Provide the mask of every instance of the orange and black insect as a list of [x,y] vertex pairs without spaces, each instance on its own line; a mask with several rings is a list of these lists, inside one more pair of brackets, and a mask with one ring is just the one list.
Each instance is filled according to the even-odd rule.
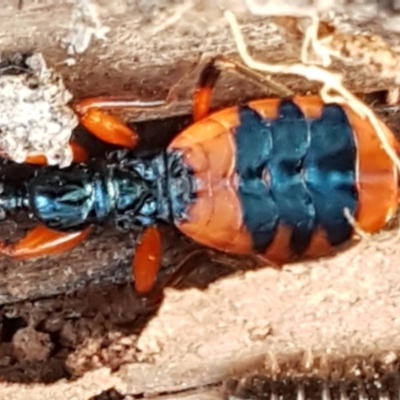
[[[146,228],[133,263],[136,289],[144,294],[153,288],[160,262],[161,239],[155,224],[160,221],[172,222],[186,235],[207,246],[231,253],[260,255],[273,263],[284,263],[303,257],[316,257],[325,255],[352,238],[355,230],[343,211],[347,209],[360,228],[367,232],[379,231],[396,210],[398,201],[398,177],[396,167],[383,148],[370,122],[361,118],[346,105],[326,104],[317,96],[263,99],[209,113],[211,93],[220,72],[219,64],[212,62],[204,70],[194,97],[194,123],[178,134],[165,151],[150,156],[120,151],[100,168],[87,164],[85,150],[72,143],[76,164],[64,170],[42,167],[36,176],[21,185],[5,187],[0,196],[0,206],[7,211],[19,208],[30,211],[41,224],[17,244],[1,246],[1,253],[17,258],[46,255],[72,248],[89,233],[90,225],[112,220],[123,229],[139,226]],[[146,103],[111,97],[87,99],[73,105],[81,122],[90,132],[105,142],[131,149],[137,144],[138,134],[104,110],[125,107],[164,107],[164,102]],[[396,140],[390,130],[381,123],[391,145],[397,148]],[[46,157],[40,156],[26,161],[44,165]]]

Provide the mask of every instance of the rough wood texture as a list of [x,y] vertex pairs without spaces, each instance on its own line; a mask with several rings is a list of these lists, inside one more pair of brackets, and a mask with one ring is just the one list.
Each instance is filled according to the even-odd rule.
[[[223,279],[204,290],[193,289],[181,291],[168,289],[165,300],[157,315],[140,334],[128,334],[112,330],[99,336],[88,335],[76,351],[67,357],[67,365],[81,372],[98,367],[72,383],[62,380],[46,386],[39,384],[32,386],[5,384],[1,388],[6,398],[56,398],[61,391],[79,399],[83,390],[88,397],[114,387],[120,394],[162,393],[186,391],[189,399],[191,389],[207,385],[213,385],[233,375],[241,375],[253,370],[276,371],[283,368],[288,359],[294,359],[292,370],[302,373],[312,374],[315,370],[326,376],[330,373],[329,365],[337,363],[339,359],[356,355],[367,360],[371,354],[384,365],[392,365],[400,349],[398,334],[399,328],[400,274],[397,261],[399,254],[397,243],[370,243],[361,244],[336,258],[320,262],[298,265],[282,270],[264,269]],[[73,329],[73,322],[63,327],[61,335],[67,337]],[[113,365],[128,362],[112,374],[106,366]],[[97,329],[105,321],[98,317]],[[45,309],[45,302],[37,302]],[[85,324],[84,319],[75,322]]]
[[[123,235],[111,229],[99,229],[85,243],[67,254],[49,259],[25,262],[0,261],[1,338],[0,351],[0,398],[88,399],[114,387],[121,395],[164,394],[157,398],[220,398],[222,389],[218,386],[227,378],[256,370],[271,370],[289,357],[295,357],[299,370],[313,364],[313,355],[323,358],[328,370],[330,362],[354,354],[394,359],[398,353],[399,275],[397,242],[377,246],[375,242],[364,243],[333,259],[297,265],[280,272],[269,268],[216,280],[220,276],[254,267],[254,262],[211,253],[193,260],[194,273],[185,280],[180,291],[169,290],[157,315],[147,314],[133,294],[129,282],[129,266],[136,235]],[[0,0],[0,50],[7,52],[34,50],[43,52],[49,65],[58,66],[75,98],[94,95],[131,93],[142,99],[165,97],[170,88],[180,80],[177,99],[168,110],[157,115],[130,115],[138,120],[189,113],[191,92],[196,75],[199,56],[207,58],[219,53],[234,54],[235,45],[220,10],[228,7],[242,17],[245,35],[254,53],[269,61],[292,61],[298,59],[301,37],[289,19],[250,17],[243,1],[196,2],[142,1],[17,1]],[[398,45],[398,17],[386,14],[372,1],[345,6],[323,1],[318,5],[338,11],[337,24],[351,32],[374,31],[394,45]],[[218,85],[214,104],[225,105],[247,97],[257,97],[264,92],[234,77],[226,76]],[[163,275],[168,275],[182,258],[199,247],[167,228]],[[359,92],[390,88],[393,82],[351,64],[346,70],[346,81],[350,88]],[[0,237],[14,239],[30,225],[18,215],[14,221],[1,222]],[[273,1],[270,11],[302,16],[308,8],[299,2]],[[315,85],[295,77],[278,77],[297,92],[315,89]],[[157,126],[155,133],[164,142],[171,128]]]

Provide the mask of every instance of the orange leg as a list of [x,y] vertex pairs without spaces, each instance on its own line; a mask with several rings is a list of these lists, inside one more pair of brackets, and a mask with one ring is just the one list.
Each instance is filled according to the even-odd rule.
[[192,264],[189,263],[195,256],[206,253],[204,249],[192,252],[178,266],[174,272],[163,285],[157,284],[157,276],[160,268],[161,262],[162,246],[160,233],[157,227],[151,226],[145,229],[140,242],[136,249],[135,256],[132,265],[132,270],[136,292],[144,298],[148,306],[159,303],[159,299],[162,297],[163,287],[167,285],[170,286],[176,286],[185,274],[192,268]]
[[38,226],[31,231],[23,238],[18,243],[7,245],[0,243],[0,254],[17,259],[22,259],[38,257],[60,253],[70,249],[74,247],[87,237],[90,231],[90,227],[84,230],[79,232],[68,233],[58,232],[50,229],[44,226]]
[[193,113],[194,121],[197,121],[209,115],[212,92],[220,75],[221,71],[229,70],[230,71],[244,77],[248,80],[263,88],[267,87],[272,90],[275,94],[282,96],[292,96],[293,92],[289,90],[286,86],[282,85],[242,64],[224,57],[220,56],[215,58],[205,66],[200,76],[193,98]]
[[157,281],[156,274],[148,275],[149,280],[147,281],[152,284],[146,288],[146,291],[142,291],[136,290],[141,297],[142,307],[143,307],[142,311],[148,312],[148,311],[158,307],[161,303],[163,298],[163,292],[165,287],[174,287],[178,286],[182,279],[188,275],[193,269],[193,262],[196,258],[196,265],[198,265],[199,257],[208,257],[208,253],[207,249],[200,249],[192,252],[182,260],[171,275],[163,282]]
[[204,255],[207,251],[204,249],[194,251],[182,260],[176,268],[174,273],[169,277],[162,287],[156,287],[157,279],[157,275],[160,268],[161,262],[162,246],[160,232],[156,227],[152,226],[146,228],[143,234],[140,242],[136,249],[136,251],[132,266],[135,288],[137,293],[148,298],[150,302],[159,298],[164,286],[176,286],[181,280],[188,273],[193,269],[193,265],[189,261],[193,260],[195,256]]
[[141,295],[145,295],[151,292],[155,285],[157,280],[157,276],[161,262],[161,248],[162,246],[160,233],[156,227],[152,226],[146,228],[144,232],[139,245],[137,246],[135,256],[132,264],[135,287],[136,291]]
[[213,90],[221,72],[220,68],[216,68],[215,59],[205,66],[205,67],[201,73],[198,84],[193,97],[193,117],[195,122],[201,120],[209,114],[212,94]]
[[115,109],[122,109],[127,108],[141,110],[163,108],[168,104],[167,101],[150,101],[146,102],[135,100],[131,98],[115,97],[95,97],[81,100],[72,107],[80,118],[80,123],[99,139],[107,143],[128,148],[134,148],[138,141],[138,134],[119,119],[109,114],[106,110]]
[[[87,161],[88,157],[86,150],[81,146],[75,142],[70,141],[70,144],[69,144],[72,150],[73,157],[73,161],[77,163],[83,163]],[[35,154],[37,155],[28,156],[25,161],[26,163],[38,165],[45,165],[47,164],[47,160],[45,155],[43,154]]]

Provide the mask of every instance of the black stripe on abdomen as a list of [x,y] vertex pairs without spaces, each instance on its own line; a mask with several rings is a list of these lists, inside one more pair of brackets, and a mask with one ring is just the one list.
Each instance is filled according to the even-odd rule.
[[313,234],[319,225],[324,229],[331,244],[336,245],[346,241],[352,233],[352,228],[342,212],[346,206],[353,215],[357,207],[357,195],[355,184],[356,147],[351,127],[343,110],[338,105],[325,105],[319,119],[306,119],[300,108],[290,100],[282,100],[278,109],[278,118],[269,120],[264,119],[254,110],[247,106],[239,108],[240,123],[236,130],[236,171],[239,177],[239,196],[243,211],[245,225],[252,237],[254,249],[258,252],[264,252],[272,242],[279,225],[287,226],[292,230],[290,248],[293,253],[299,255],[308,247]]

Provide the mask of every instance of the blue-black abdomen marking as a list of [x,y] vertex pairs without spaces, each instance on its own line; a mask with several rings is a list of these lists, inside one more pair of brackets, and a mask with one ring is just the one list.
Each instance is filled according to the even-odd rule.
[[344,214],[344,208],[348,208],[353,216],[357,205],[357,193],[355,183],[355,172],[356,148],[351,126],[343,109],[337,105],[326,105],[322,111],[321,117],[311,122],[311,143],[304,162],[305,181],[311,193],[318,216],[319,222],[327,232],[328,238],[332,245],[337,245],[344,242],[351,236],[352,228]]
[[259,252],[264,252],[272,242],[279,225],[288,226],[292,231],[290,245],[292,252],[299,255],[306,250],[317,227],[321,226],[326,232],[329,242],[333,245],[340,244],[349,238],[353,229],[343,214],[346,207],[353,215],[357,206],[357,193],[355,185],[356,147],[351,127],[345,113],[341,107],[336,105],[325,105],[319,119],[307,119],[299,107],[292,100],[282,100],[278,109],[277,119],[266,120],[250,107],[239,108],[240,123],[236,131],[237,156],[236,161],[236,171],[239,176],[239,195],[243,210],[245,224],[252,237],[254,249]]

